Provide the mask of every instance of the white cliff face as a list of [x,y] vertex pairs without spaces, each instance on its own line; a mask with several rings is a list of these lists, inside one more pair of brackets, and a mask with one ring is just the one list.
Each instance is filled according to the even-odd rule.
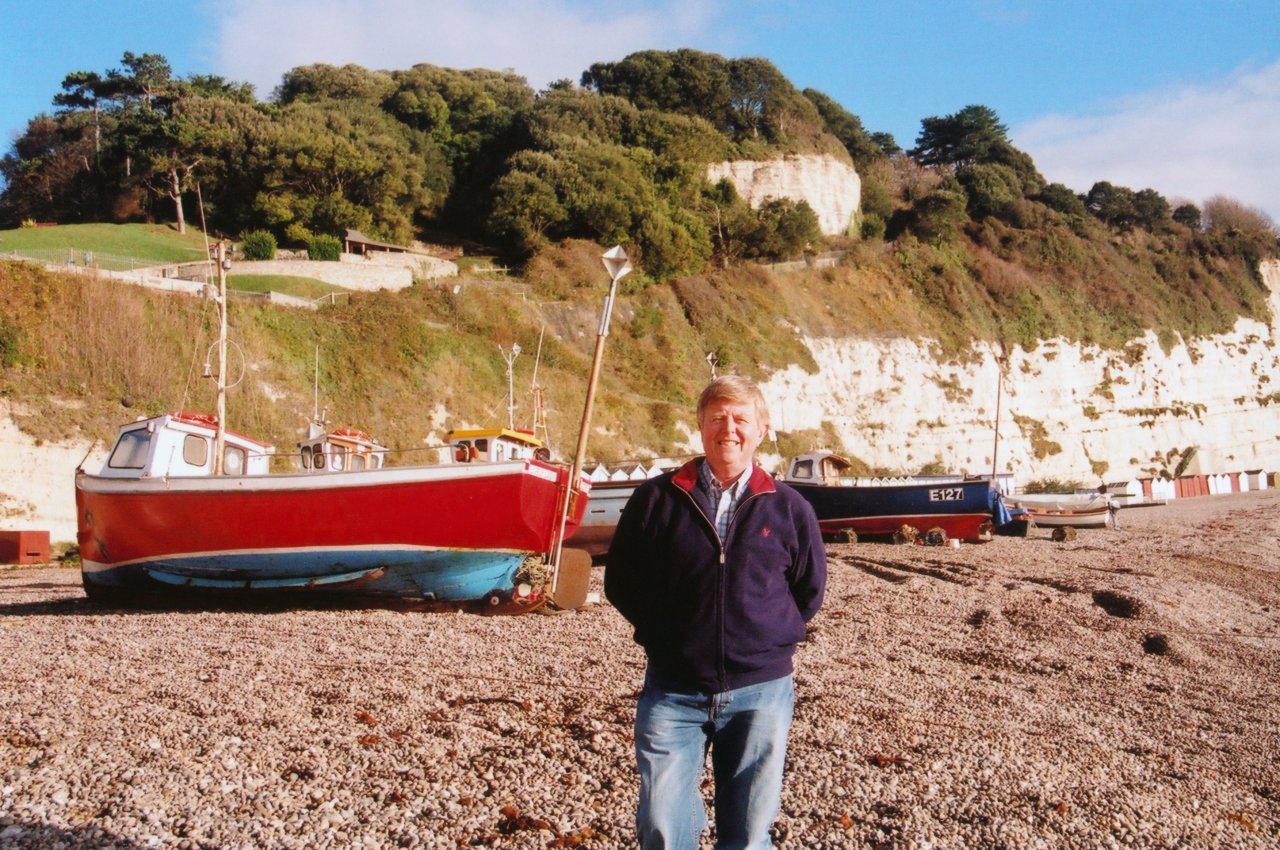
[[98,472],[106,458],[106,448],[86,441],[49,442],[36,440],[19,430],[13,419],[14,414],[24,412],[15,403],[0,400],[0,530],[48,530],[52,542],[74,542],[76,535],[76,511],[74,497],[75,469],[83,461],[86,469]]
[[[977,346],[973,363],[936,363],[926,340],[845,338],[813,338],[806,340],[821,370],[810,376],[796,366],[776,374],[763,386],[778,430],[818,429],[831,422],[850,454],[875,467],[911,473],[934,461],[954,472],[1013,471],[1021,483],[1038,478],[1074,479],[1087,484],[1149,476],[1164,461],[1171,470],[1188,447],[1197,451],[1189,472],[1280,471],[1280,261],[1263,264],[1262,274],[1270,291],[1271,323],[1240,319],[1231,333],[1178,346],[1166,355],[1150,332],[1121,353],[1052,339],[1031,352],[1013,350],[1002,372],[991,346]],[[997,401],[1000,405],[998,448],[995,433]]]
[[826,235],[843,235],[852,225],[860,204],[860,178],[853,166],[828,155],[792,155],[781,159],[761,161],[731,161],[711,165],[708,169],[708,178],[713,185],[726,177],[733,182],[738,192],[753,208],[758,208],[769,197],[806,201],[817,215],[822,233]]

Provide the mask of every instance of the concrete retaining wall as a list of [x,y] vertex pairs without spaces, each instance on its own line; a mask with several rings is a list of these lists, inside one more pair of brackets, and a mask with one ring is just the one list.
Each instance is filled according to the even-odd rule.
[[372,264],[341,262],[321,262],[286,260],[268,261],[238,261],[234,263],[228,284],[233,287],[235,275],[275,275],[313,278],[328,284],[352,290],[365,291],[374,291],[382,289],[401,290],[413,284],[413,273],[409,268],[384,266]]

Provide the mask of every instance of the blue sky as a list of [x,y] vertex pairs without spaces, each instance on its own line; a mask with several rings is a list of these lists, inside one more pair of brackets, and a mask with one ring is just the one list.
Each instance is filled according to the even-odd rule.
[[117,68],[124,51],[162,53],[178,74],[211,73],[253,84],[260,98],[267,98],[287,68],[318,62],[400,70],[416,63],[515,70],[537,89],[558,78],[576,79],[592,62],[619,59],[634,50],[689,47],[732,56],[768,57],[796,86],[820,89],[860,117],[868,130],[890,132],[904,148],[913,146],[922,118],[951,114],[971,103],[992,107],[1047,178],[1084,192],[1098,179],[1198,203],[1221,193],[1280,219],[1280,4],[1273,0],[848,0],[542,0],[536,4],[521,0],[116,0],[0,0],[0,149],[6,152],[29,118],[46,110],[68,71]]

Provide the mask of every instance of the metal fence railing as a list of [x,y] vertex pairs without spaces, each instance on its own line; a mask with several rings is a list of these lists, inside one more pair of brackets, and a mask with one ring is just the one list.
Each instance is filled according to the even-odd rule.
[[33,248],[0,252],[0,256],[7,259],[26,260],[52,265],[82,268],[97,268],[109,271],[132,271],[179,264],[137,259],[131,256],[64,248],[52,248],[44,249]]

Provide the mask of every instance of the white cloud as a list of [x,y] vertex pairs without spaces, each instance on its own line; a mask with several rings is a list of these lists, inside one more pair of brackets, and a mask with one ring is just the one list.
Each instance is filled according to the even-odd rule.
[[314,63],[361,65],[370,69],[397,70],[424,63],[456,68],[510,69],[525,77],[536,90],[561,77],[576,81],[592,62],[617,60],[635,50],[672,48],[696,40],[708,28],[721,0],[667,0],[642,4],[605,0],[546,0],[536,3],[507,0],[472,2],[465,0],[236,0],[219,18],[214,55],[219,74],[252,83],[261,99],[268,98],[287,69]]
[[1265,212],[1280,223],[1280,89],[1280,61],[1261,69],[1241,70],[1214,84],[1154,92],[1108,105],[1097,114],[1080,116],[1050,115],[1028,122],[1010,133],[1016,146],[1030,154],[1046,178],[1083,192],[1102,179],[1132,189],[1152,188],[1171,200],[1186,199],[1198,204],[1216,195],[1226,195]]

